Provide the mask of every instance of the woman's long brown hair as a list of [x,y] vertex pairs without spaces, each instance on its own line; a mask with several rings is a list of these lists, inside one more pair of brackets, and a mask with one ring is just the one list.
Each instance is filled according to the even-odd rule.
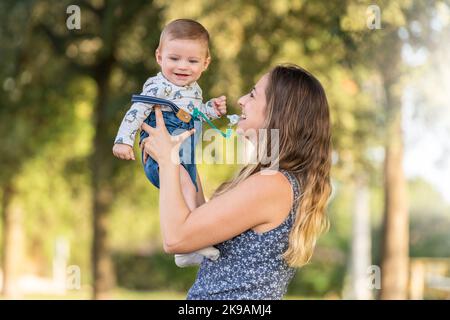
[[[284,255],[286,262],[291,266],[299,267],[308,263],[312,256],[318,236],[329,228],[329,222],[325,210],[331,191],[330,179],[331,157],[331,133],[328,102],[323,87],[315,77],[305,70],[295,65],[279,65],[270,71],[268,85],[266,89],[266,118],[265,129],[279,129],[279,147],[278,164],[279,168],[287,170],[294,174],[300,183],[300,201],[289,237],[289,245]],[[223,193],[232,188],[251,175],[263,169],[271,169],[266,165],[260,163],[245,166],[233,180],[222,185],[217,189],[213,197]],[[271,141],[267,142],[267,148],[271,148]]]

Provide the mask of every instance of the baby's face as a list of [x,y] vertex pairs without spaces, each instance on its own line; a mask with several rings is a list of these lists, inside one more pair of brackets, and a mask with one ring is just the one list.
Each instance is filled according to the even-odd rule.
[[185,39],[174,39],[172,40],[164,40],[160,48],[156,49],[156,58],[163,74],[167,79],[176,85],[181,86],[185,86],[199,79],[202,73],[207,67],[210,61],[206,44],[202,41]]

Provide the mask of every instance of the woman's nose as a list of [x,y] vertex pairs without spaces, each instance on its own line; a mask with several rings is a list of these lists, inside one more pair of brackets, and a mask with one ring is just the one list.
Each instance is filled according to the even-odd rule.
[[241,97],[238,99],[238,105],[242,108],[244,107],[245,99],[246,96],[245,95]]

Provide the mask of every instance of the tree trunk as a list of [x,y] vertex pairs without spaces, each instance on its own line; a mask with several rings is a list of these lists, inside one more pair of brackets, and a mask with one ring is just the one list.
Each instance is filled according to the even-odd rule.
[[353,298],[359,300],[366,300],[371,299],[371,292],[368,281],[368,269],[371,264],[371,238],[370,217],[369,192],[366,178],[361,176],[356,178],[356,185],[352,229],[352,285]]
[[385,89],[387,100],[388,111],[387,136],[385,150],[384,172],[385,182],[385,208],[383,226],[383,238],[381,260],[381,285],[380,299],[407,299],[407,293],[408,271],[409,247],[409,224],[406,195],[407,187],[403,169],[402,118],[400,92],[394,92],[393,88],[389,85],[385,85]]
[[3,255],[2,259],[3,273],[3,280],[2,293],[5,298],[10,299],[15,299],[20,297],[20,293],[18,285],[18,280],[22,256],[22,215],[21,208],[12,206],[12,202],[15,192],[14,188],[11,182],[10,183],[6,183],[3,189],[2,207],[3,229]]
[[348,283],[347,281],[348,288],[344,291],[345,299],[367,300],[372,299],[368,274],[368,269],[371,264],[371,244],[370,219],[369,192],[366,178],[360,175],[356,178],[355,185],[355,192],[352,221],[352,241],[349,274]]
[[93,246],[92,251],[93,257],[93,299],[108,299],[110,291],[115,285],[115,275],[108,240],[108,214],[113,198],[113,190],[111,186],[112,173],[111,162],[105,159],[112,156],[112,142],[108,134],[107,97],[108,99],[108,84],[111,67],[111,61],[105,61],[98,69],[95,76],[97,87],[97,98],[94,115],[95,119],[95,126],[94,149],[92,161],[93,211]]

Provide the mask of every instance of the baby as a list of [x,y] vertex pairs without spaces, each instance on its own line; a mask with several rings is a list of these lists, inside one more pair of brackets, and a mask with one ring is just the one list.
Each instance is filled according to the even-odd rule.
[[[210,119],[217,119],[226,113],[226,96],[212,99],[204,104],[202,100],[202,90],[196,82],[207,68],[211,60],[209,52],[209,35],[206,29],[198,22],[187,19],[178,19],[166,25],[161,34],[159,45],[156,51],[156,59],[161,68],[161,72],[147,80],[144,85],[141,95],[133,96],[133,104],[125,116],[118,131],[113,148],[113,154],[120,159],[129,160],[135,160],[133,148],[136,133],[144,122],[153,127],[157,126],[153,107],[156,103],[161,106],[166,127],[170,134],[176,135],[185,130],[196,128],[195,135],[186,140],[180,148],[180,157],[181,161],[180,180],[184,198],[188,207],[192,212],[197,206],[197,171],[195,163],[195,146],[201,134],[202,119],[196,120],[191,116],[195,107]],[[213,260],[218,259],[219,251],[213,247],[208,247],[192,253],[175,255],[175,263],[181,267],[198,264],[206,257]],[[142,153],[142,161],[146,175],[152,184],[159,188],[159,168],[157,162],[149,156],[145,161]],[[140,132],[140,142],[149,135],[144,131]],[[158,98],[168,100],[173,103],[168,104],[158,103]]]

